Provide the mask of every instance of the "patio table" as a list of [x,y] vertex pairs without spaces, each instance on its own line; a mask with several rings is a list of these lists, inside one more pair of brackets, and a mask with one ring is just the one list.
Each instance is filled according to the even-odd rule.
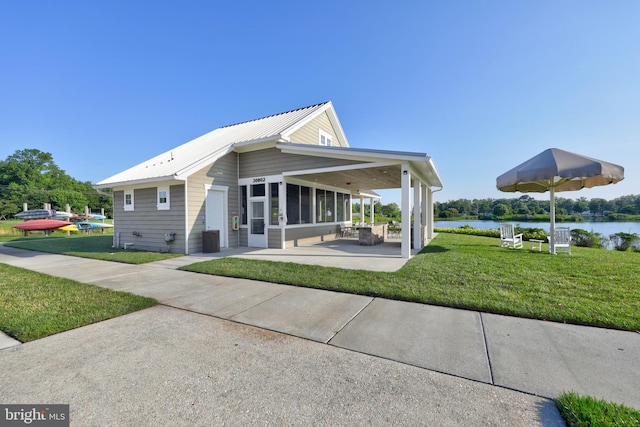
[[532,251],[537,249],[540,253],[541,249],[541,246],[543,242],[543,240],[533,239],[529,239],[529,242],[531,242],[531,249]]

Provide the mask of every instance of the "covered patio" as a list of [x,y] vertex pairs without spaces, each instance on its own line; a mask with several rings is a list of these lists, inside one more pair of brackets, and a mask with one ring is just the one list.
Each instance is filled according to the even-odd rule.
[[[409,259],[401,256],[400,251],[401,239],[390,239],[381,244],[373,246],[360,246],[357,238],[340,238],[335,240],[281,249],[272,249],[244,247],[225,248],[216,253],[198,253],[166,260],[160,263],[173,265],[177,267],[211,259],[229,257],[235,257],[248,259],[284,262],[350,269],[387,272],[397,271],[404,266]],[[421,249],[411,249],[411,256],[416,255]]]
[[[301,144],[282,143],[277,146],[283,153],[345,160],[343,165],[283,172],[283,179],[302,180],[345,190],[349,192],[353,198],[360,198],[361,207],[367,197],[373,206],[375,190],[401,189],[401,232],[399,243],[390,247],[395,247],[401,258],[409,259],[415,251],[420,250],[433,236],[433,193],[443,188],[442,180],[430,156],[424,153],[414,153],[340,147],[326,147]],[[373,222],[373,214],[368,221]]]

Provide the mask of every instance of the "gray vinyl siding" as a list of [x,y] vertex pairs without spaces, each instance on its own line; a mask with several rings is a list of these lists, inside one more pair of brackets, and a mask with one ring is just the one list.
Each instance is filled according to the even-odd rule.
[[[164,252],[183,253],[185,240],[184,231],[184,184],[169,185],[170,193],[170,210],[157,210],[157,186],[134,190],[134,211],[123,211],[124,191],[114,191],[114,233],[119,233],[120,239],[120,247],[124,247],[124,243],[134,243],[133,248],[154,251]],[[168,247],[163,236],[170,232],[176,233],[175,240]],[[167,184],[160,184],[161,187]]]
[[326,112],[324,112],[300,129],[291,134],[290,138],[291,142],[298,143],[315,145],[319,145],[319,129],[320,129],[332,136],[332,146],[341,146],[340,142],[337,137]]
[[274,175],[279,175],[283,172],[290,171],[357,164],[364,163],[356,161],[341,159],[327,158],[290,154],[286,154],[275,148],[243,153],[240,154],[240,178],[247,178]]
[[243,247],[247,247],[248,245],[248,229],[247,227],[243,227],[239,229],[239,246]]
[[333,240],[339,236],[340,232],[340,224],[319,224],[303,227],[289,228],[285,230],[285,245],[287,248],[317,242]]
[[268,237],[268,248],[272,248],[279,249],[281,248],[281,229],[279,228],[273,229],[275,228],[269,228],[267,229]]
[[220,159],[190,176],[187,181],[189,202],[188,211],[189,253],[195,253],[202,252],[202,233],[205,229],[206,223],[206,196],[205,185],[228,187],[228,216],[227,220],[228,236],[228,243],[230,247],[237,247],[239,232],[232,230],[231,216],[238,215],[238,202],[237,153],[229,153]]

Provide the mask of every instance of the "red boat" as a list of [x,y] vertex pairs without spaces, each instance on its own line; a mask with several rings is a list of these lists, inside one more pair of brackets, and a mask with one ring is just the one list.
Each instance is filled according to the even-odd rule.
[[44,219],[39,220],[34,220],[26,221],[15,225],[12,227],[25,231],[34,231],[51,230],[59,228],[73,223],[65,221],[58,220]]

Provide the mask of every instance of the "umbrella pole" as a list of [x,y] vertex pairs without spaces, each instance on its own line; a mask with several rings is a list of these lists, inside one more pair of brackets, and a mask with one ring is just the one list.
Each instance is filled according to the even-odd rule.
[[551,254],[556,254],[555,247],[555,194],[555,190],[552,185],[550,188],[550,246],[549,250]]

